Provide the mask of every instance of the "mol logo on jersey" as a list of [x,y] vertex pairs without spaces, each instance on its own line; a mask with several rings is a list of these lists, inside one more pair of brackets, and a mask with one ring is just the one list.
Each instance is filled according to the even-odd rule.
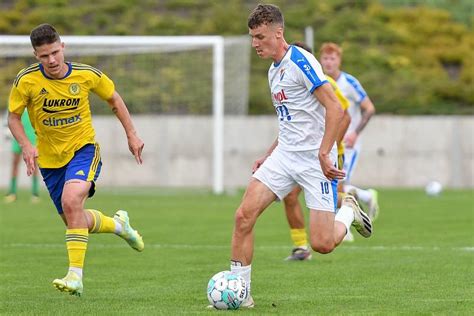
[[285,93],[283,89],[281,91],[272,94],[273,99],[278,103],[281,104],[283,101],[288,100],[287,95],[286,97]]
[[49,99],[45,98],[43,102],[43,111],[47,112],[48,113],[54,113],[66,111],[73,110],[78,108],[80,102],[80,98],[57,99]]

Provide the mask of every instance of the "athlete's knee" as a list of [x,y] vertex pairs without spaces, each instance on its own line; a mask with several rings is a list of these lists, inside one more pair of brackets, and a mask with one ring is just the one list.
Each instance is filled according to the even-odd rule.
[[81,207],[81,201],[80,197],[70,194],[66,194],[68,195],[63,195],[61,199],[61,202],[64,212],[68,213],[73,211]]
[[255,223],[256,219],[256,217],[252,215],[253,211],[249,209],[242,205],[237,209],[237,210],[235,214],[235,222],[236,230],[241,231],[247,231],[245,232],[251,231]]
[[335,248],[335,244],[334,240],[327,239],[321,240],[316,240],[312,239],[311,242],[311,247],[314,251],[322,254],[326,254],[332,252]]

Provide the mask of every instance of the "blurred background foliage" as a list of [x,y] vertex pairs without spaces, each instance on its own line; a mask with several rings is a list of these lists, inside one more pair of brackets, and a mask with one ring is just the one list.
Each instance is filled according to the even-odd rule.
[[[315,48],[327,41],[337,42],[344,48],[343,69],[358,78],[374,102],[379,113],[410,114],[474,114],[474,45],[473,18],[474,2],[470,0],[340,0],[325,1],[305,0],[276,0],[270,2],[280,6],[285,16],[286,27],[285,36],[288,42],[304,39],[304,28],[309,25],[315,29]],[[34,26],[45,22],[53,24],[62,35],[239,35],[249,33],[246,24],[248,15],[258,2],[241,0],[76,0],[2,0],[0,4],[0,34],[27,35]],[[252,52],[249,105],[249,114],[266,114],[275,112],[270,103],[268,84],[266,76],[270,61],[260,59]],[[0,71],[0,84],[1,108],[5,108],[7,95],[13,79],[4,76],[11,71]],[[0,65],[0,69],[7,67],[19,70],[22,66],[9,63]]]

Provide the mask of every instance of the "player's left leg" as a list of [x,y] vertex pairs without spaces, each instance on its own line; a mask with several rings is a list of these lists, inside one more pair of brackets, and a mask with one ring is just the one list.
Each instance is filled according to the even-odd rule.
[[67,275],[63,278],[54,280],[53,285],[60,291],[68,292],[72,295],[81,296],[83,291],[83,287],[82,280],[84,261],[87,248],[89,230],[86,217],[83,208],[84,203],[89,194],[91,183],[89,182],[77,179],[73,179],[67,181],[64,185],[61,200],[62,207],[67,224],[66,235],[66,240],[69,262],[69,267]]
[[291,254],[284,260],[291,261],[310,260],[312,256],[308,244],[303,212],[300,204],[298,200],[298,197],[301,191],[301,187],[297,186],[283,199],[285,212],[290,229],[290,233],[293,244],[293,248]]

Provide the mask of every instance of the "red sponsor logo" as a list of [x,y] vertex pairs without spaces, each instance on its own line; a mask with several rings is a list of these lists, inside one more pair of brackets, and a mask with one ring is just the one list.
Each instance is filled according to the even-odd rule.
[[285,100],[288,100],[287,95],[286,97],[285,93],[283,89],[281,91],[273,94],[273,99],[279,103],[281,103]]

